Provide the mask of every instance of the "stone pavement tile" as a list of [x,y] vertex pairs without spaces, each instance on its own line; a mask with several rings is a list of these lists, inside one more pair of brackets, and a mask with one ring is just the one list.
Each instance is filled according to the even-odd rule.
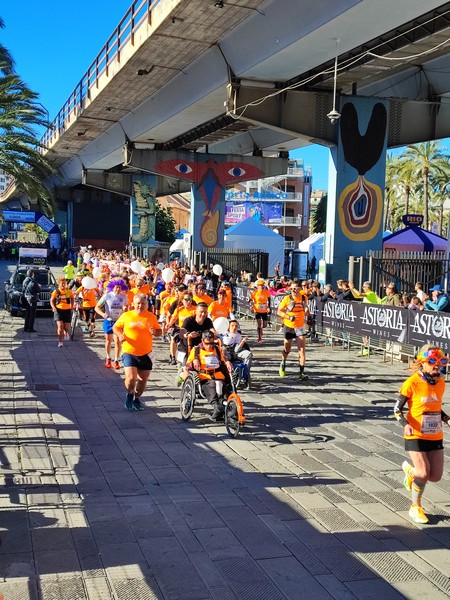
[[326,508],[314,509],[310,508],[309,511],[313,517],[324,525],[330,532],[349,531],[353,531],[362,530],[363,528],[343,511],[336,507],[331,508]]
[[335,600],[357,600],[355,595],[351,593],[347,586],[336,578],[333,574],[318,574],[316,577],[317,581],[328,591],[331,597]]
[[246,550],[233,533],[226,527],[220,527],[216,528],[195,530],[195,534],[205,550],[212,560],[216,559],[249,556]]
[[425,561],[427,562],[438,571],[444,574],[448,577],[449,573],[449,554],[447,548],[442,548],[438,549],[420,549],[416,550],[416,554]]
[[365,552],[355,552],[355,555],[367,563],[368,566],[372,568],[384,579],[389,582],[410,581],[419,581],[425,579],[425,576],[411,565],[400,557],[398,553],[392,552]]
[[312,598],[316,600],[331,600],[332,597],[308,571],[304,569],[297,559],[293,557],[288,558],[268,559],[258,561],[259,565],[288,600],[297,600],[301,597]]
[[270,530],[263,522],[246,507],[242,507],[237,510],[231,510],[227,511],[226,523],[240,541],[255,559],[264,558],[272,558],[285,556],[289,556],[290,554],[283,544]]
[[87,494],[84,498],[83,507],[90,523],[107,520],[119,519],[123,517],[123,512],[116,498],[111,494]]
[[376,572],[368,567],[362,560],[358,558],[348,549],[343,545],[338,546],[334,545],[322,545],[320,546],[312,546],[311,550],[316,556],[340,581],[345,582],[370,579],[376,579],[379,577]]
[[210,600],[210,595],[207,588],[193,565],[185,562],[173,567],[164,567],[158,570],[154,576],[157,583],[162,592],[164,598],[170,598],[186,600]]
[[55,574],[63,575],[78,573],[81,571],[79,561],[75,549],[72,544],[72,547],[64,550],[42,551],[34,555],[36,570],[39,576]]
[[78,559],[83,573],[83,578],[94,578],[104,576],[103,566],[99,554],[99,549],[88,529],[88,535],[78,536],[74,535],[74,541]]
[[215,560],[214,563],[224,578],[239,600],[286,600],[284,596],[273,583],[256,561],[249,557],[245,558],[232,558]]
[[[111,583],[115,593],[114,597],[120,600],[124,599],[149,600],[165,600],[154,578],[150,576],[143,578],[113,579]],[[102,597],[98,600],[106,600],[107,597]]]
[[80,576],[74,577],[72,573],[72,577],[50,576],[41,577],[39,584],[40,590],[40,596],[41,600],[71,600],[75,598],[78,600],[87,600],[87,596],[83,585],[83,581]]
[[114,579],[142,578],[150,574],[150,570],[148,564],[143,555],[140,546],[136,543],[125,543],[121,544],[112,544],[108,546],[103,546],[99,551],[100,557],[104,568],[109,578]]
[[134,536],[137,541],[146,540],[164,537],[168,537],[172,535],[172,530],[158,509],[155,509],[153,513],[149,514],[143,514],[135,516],[126,516],[127,522]]
[[188,480],[182,471],[182,470],[177,467],[170,467],[168,466],[164,468],[162,467],[154,467],[151,469],[152,473],[156,479],[160,484],[166,484],[171,483],[176,484],[182,482],[188,482]]
[[429,598],[435,600],[445,600],[449,598],[449,592],[441,589],[429,581],[416,581],[412,582],[397,582],[392,586],[402,595],[401,597],[410,599],[411,600],[422,600],[425,598]]
[[169,567],[174,567],[178,564],[184,563],[189,564],[190,560],[189,557],[183,549],[174,535],[168,537],[159,538],[156,544],[154,539],[148,540],[141,540],[139,543],[141,550],[153,573],[157,572],[160,568]]
[[286,524],[289,529],[296,535],[299,540],[303,541],[308,548],[325,545],[332,546],[340,546],[341,544],[338,539],[317,521],[311,518],[305,519],[294,521],[287,521]]
[[141,483],[128,463],[124,460],[101,460],[99,464],[103,472],[105,478],[113,492],[118,495],[145,494],[144,489]]
[[262,494],[260,490],[256,492],[261,501],[276,515],[282,520],[286,521],[291,520],[296,520],[300,518],[306,518],[310,516],[310,513],[297,501],[296,494],[298,489],[303,489],[303,487],[297,488],[289,488],[289,494],[285,488],[281,490],[275,487],[267,486]]
[[118,503],[126,519],[142,516],[143,515],[154,514],[156,510],[156,505],[151,496],[147,494],[139,496],[128,496],[130,497],[122,496],[117,498]]
[[167,492],[168,496],[172,499],[173,502],[182,504],[187,503],[197,502],[201,503],[204,502],[204,498],[197,488],[192,484],[183,482],[178,484],[176,483],[162,484],[163,489]]
[[186,501],[178,504],[179,511],[186,521],[188,525],[193,531],[201,528],[208,528],[221,527],[224,523],[219,514],[219,513],[206,502],[190,502]]
[[34,508],[42,506],[61,506],[62,503],[59,491],[59,486],[38,486],[26,489],[27,505]]
[[285,544],[292,554],[308,572],[315,576],[317,575],[329,573],[329,569],[299,540],[285,542]]
[[38,591],[38,583],[36,579],[32,578],[15,578],[10,581],[0,581],[0,597],[2,597],[6,600],[39,600]]
[[16,509],[8,510],[2,509],[0,512],[0,538],[1,542],[0,549],[0,554],[28,553],[32,551],[28,510],[21,509],[17,510]]
[[257,515],[267,514],[271,512],[267,505],[260,500],[251,490],[245,487],[234,488],[234,492],[243,502],[248,507]]
[[407,527],[412,528],[411,522],[407,519],[403,518],[398,514],[394,512],[387,507],[380,503],[376,504],[358,504],[358,511],[365,515],[371,521],[376,524],[386,528],[393,526]]
[[134,543],[134,537],[126,522],[122,519],[116,519],[114,520],[108,520],[98,521],[91,524],[91,531],[97,545],[100,547],[111,544],[130,543]]
[[[400,592],[395,590],[389,583],[381,580],[375,581],[371,579],[364,581],[350,581],[346,582],[346,585],[353,594],[360,600],[378,600],[381,598],[384,600],[404,600],[405,597]],[[407,596],[408,600],[412,600],[415,598],[419,599],[421,596]]]
[[228,508],[245,506],[243,502],[226,483],[219,481],[220,482],[214,481],[202,481],[195,484],[197,488],[209,504],[216,509],[220,509],[220,510]]
[[321,508],[326,509],[332,509],[334,505],[330,502],[319,493],[314,491],[302,491],[300,487],[300,491],[291,490],[290,494],[295,501],[299,504],[301,508],[306,509],[309,513],[310,509],[319,509]]
[[32,534],[33,548],[35,553],[47,552],[73,549],[73,543],[69,528],[57,527],[45,527],[43,528],[35,528],[31,530]]
[[109,600],[113,598],[113,593],[110,585],[108,581],[105,577],[97,577],[90,579],[84,579],[84,585],[86,589],[87,595],[88,600]]
[[183,471],[186,476],[193,482],[210,481],[216,481],[219,479],[217,474],[210,468],[202,462],[199,462],[194,464],[183,467]]

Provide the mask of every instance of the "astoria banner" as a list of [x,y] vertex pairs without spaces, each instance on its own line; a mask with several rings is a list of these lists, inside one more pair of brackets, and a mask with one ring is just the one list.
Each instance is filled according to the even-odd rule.
[[[340,302],[330,299],[324,302],[317,300],[308,301],[311,314],[315,316],[317,326],[331,329],[359,336],[411,345],[417,347],[427,344],[432,344],[450,353],[450,313],[427,311],[413,311],[403,308],[359,302]],[[252,289],[247,287],[235,286],[236,313],[243,316],[251,316],[251,311],[249,300]],[[278,306],[285,295],[271,296],[270,303],[272,315],[276,316]]]

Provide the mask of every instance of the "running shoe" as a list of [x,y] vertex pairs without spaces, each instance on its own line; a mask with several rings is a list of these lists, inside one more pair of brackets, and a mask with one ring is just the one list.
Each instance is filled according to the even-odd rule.
[[63,347],[63,342],[59,342],[58,345],[59,349],[61,347]]
[[171,357],[170,361],[170,365],[176,365],[177,363],[177,362],[175,358],[176,357]]
[[364,349],[360,352],[359,351],[358,356],[368,356],[369,354],[369,350],[366,348]]
[[309,379],[309,378],[305,373],[301,372],[300,371],[298,378],[301,381],[308,381]]
[[110,358],[106,358],[105,363],[105,367],[107,368],[111,368],[112,364],[111,365],[111,360]]
[[144,406],[141,401],[137,398],[136,397],[132,403],[132,409],[137,411],[141,411],[144,410]]
[[91,330],[89,334],[90,337],[93,338],[94,338],[96,334],[95,333],[95,332]]
[[409,515],[413,521],[414,521],[421,524],[426,524],[430,521],[429,520],[425,514],[422,507],[414,504],[412,504],[409,511]]
[[262,343],[262,338],[258,338],[257,343]]
[[280,364],[279,371],[279,376],[281,377],[285,377],[286,373],[286,365],[284,361],[283,360]]
[[411,465],[406,461],[405,460],[402,464],[402,470],[403,470],[405,474],[404,483],[403,481],[404,486],[407,491],[411,492],[412,488],[412,484],[414,479],[413,469]]
[[127,394],[125,402],[125,407],[130,411],[134,410],[133,409],[134,401],[134,394]]
[[119,370],[120,369],[120,365],[118,361],[116,361],[118,360],[114,361],[113,366],[115,370]]
[[65,330],[64,331],[64,336],[68,338],[69,336],[69,332]]

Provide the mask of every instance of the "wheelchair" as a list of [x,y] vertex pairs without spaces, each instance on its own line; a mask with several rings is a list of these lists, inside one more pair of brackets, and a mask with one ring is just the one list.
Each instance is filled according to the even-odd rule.
[[244,362],[239,359],[233,360],[233,377],[235,381],[235,386],[237,390],[242,382],[246,390],[250,390],[251,386],[251,373],[248,364]]
[[[228,435],[232,438],[236,438],[239,434],[245,424],[245,419],[242,401],[236,391],[235,377],[234,373],[230,375],[232,391],[223,402],[225,409],[224,415],[225,425]],[[190,371],[188,376],[184,381],[181,391],[180,410],[181,417],[183,421],[187,421],[192,417],[197,400],[206,400],[202,390],[198,374],[194,371]]]

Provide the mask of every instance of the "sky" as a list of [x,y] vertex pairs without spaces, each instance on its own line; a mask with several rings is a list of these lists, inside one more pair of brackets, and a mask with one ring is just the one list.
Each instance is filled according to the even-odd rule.
[[[5,24],[5,29],[0,30],[0,41],[12,54],[18,74],[32,90],[39,94],[39,101],[48,110],[51,121],[55,117],[70,95],[132,3],[131,0],[79,0],[75,3],[64,0],[24,0],[20,2],[3,2],[0,8],[0,16]],[[329,152],[328,148],[315,145],[289,152],[291,158],[303,158],[305,167],[309,164],[312,168],[313,182],[313,189],[328,190],[328,168]]]

